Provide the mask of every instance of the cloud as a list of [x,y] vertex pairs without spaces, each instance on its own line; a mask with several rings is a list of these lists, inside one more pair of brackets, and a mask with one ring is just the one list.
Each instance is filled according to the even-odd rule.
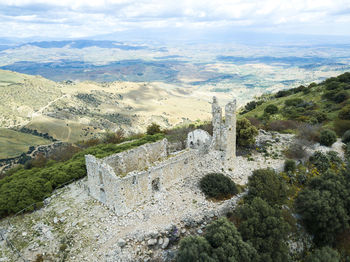
[[226,27],[244,30],[266,31],[280,33],[331,34],[350,35],[348,28],[349,20],[350,0],[276,0],[218,0],[214,1],[202,0],[112,0],[18,0],[0,0],[0,37],[29,37],[33,36],[50,37],[85,37],[119,31],[136,30],[142,30],[146,28],[177,28],[182,27],[186,29]]

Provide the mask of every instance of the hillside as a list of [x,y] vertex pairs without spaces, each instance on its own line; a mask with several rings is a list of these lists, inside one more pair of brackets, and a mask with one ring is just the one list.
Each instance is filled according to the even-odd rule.
[[63,141],[74,142],[87,139],[109,130],[113,131],[121,129],[128,133],[144,132],[147,125],[153,122],[159,123],[162,127],[168,127],[185,122],[208,118],[209,96],[201,97],[191,91],[171,85],[155,82],[151,83],[117,82],[104,83],[88,82],[76,82],[68,81],[57,83],[38,76],[31,76],[8,71],[0,70],[0,127],[6,128],[13,127],[25,127],[36,130],[40,133],[47,133],[57,139]]
[[323,126],[325,128],[333,130],[340,136],[350,128],[350,119],[349,115],[350,99],[350,73],[345,73],[336,77],[329,78],[319,84],[313,83],[307,86],[301,86],[287,90],[283,90],[273,94],[261,96],[245,105],[240,114],[245,117],[249,118],[256,126],[269,130],[288,132],[293,132],[300,123]]

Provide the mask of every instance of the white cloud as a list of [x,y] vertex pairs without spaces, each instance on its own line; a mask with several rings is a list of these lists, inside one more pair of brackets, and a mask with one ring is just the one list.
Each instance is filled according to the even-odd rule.
[[69,37],[77,35],[82,36],[87,36],[110,33],[116,31],[132,29],[172,27],[196,28],[201,27],[233,27],[250,30],[283,32],[285,28],[291,33],[330,34],[334,33],[348,35],[350,34],[348,27],[350,11],[350,0],[215,0],[131,0],[0,0],[0,36],[7,36],[12,37],[19,36],[26,37],[30,36]]

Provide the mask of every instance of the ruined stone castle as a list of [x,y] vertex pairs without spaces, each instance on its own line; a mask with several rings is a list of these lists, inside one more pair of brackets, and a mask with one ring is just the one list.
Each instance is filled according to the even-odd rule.
[[91,155],[85,155],[88,178],[88,189],[90,195],[112,209],[118,214],[124,214],[130,212],[136,207],[153,198],[157,198],[160,194],[179,181],[193,176],[204,175],[211,172],[219,172],[229,174],[235,168],[236,150],[236,100],[232,101],[225,106],[225,119],[222,118],[222,110],[214,96],[212,104],[212,114],[213,136],[203,130],[197,129],[189,133],[187,137],[187,148],[181,151],[170,153],[167,138],[154,143],[146,144],[130,150],[99,159]]

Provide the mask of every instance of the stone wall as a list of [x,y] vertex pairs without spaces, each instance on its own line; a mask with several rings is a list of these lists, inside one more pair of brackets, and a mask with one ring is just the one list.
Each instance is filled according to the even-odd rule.
[[[111,158],[98,159],[90,155],[86,155],[86,164],[88,172],[88,183],[90,195],[114,210],[118,214],[123,214],[132,211],[136,206],[140,205],[145,201],[149,200],[153,197],[156,197],[158,192],[164,191],[178,181],[186,177],[193,175],[196,170],[195,164],[197,157],[197,152],[194,150],[184,150],[170,156],[165,160],[153,166],[149,166],[147,170],[130,172],[124,177],[117,176],[114,169],[108,164],[107,159],[110,163]],[[126,151],[124,155],[131,155],[131,152]]]
[[120,153],[109,156],[104,158],[104,162],[114,169],[115,174],[119,176],[123,176],[132,171],[141,170],[147,168],[157,161],[161,161],[168,156],[167,149],[167,141],[168,140],[164,139],[158,142],[146,144],[130,150]]

